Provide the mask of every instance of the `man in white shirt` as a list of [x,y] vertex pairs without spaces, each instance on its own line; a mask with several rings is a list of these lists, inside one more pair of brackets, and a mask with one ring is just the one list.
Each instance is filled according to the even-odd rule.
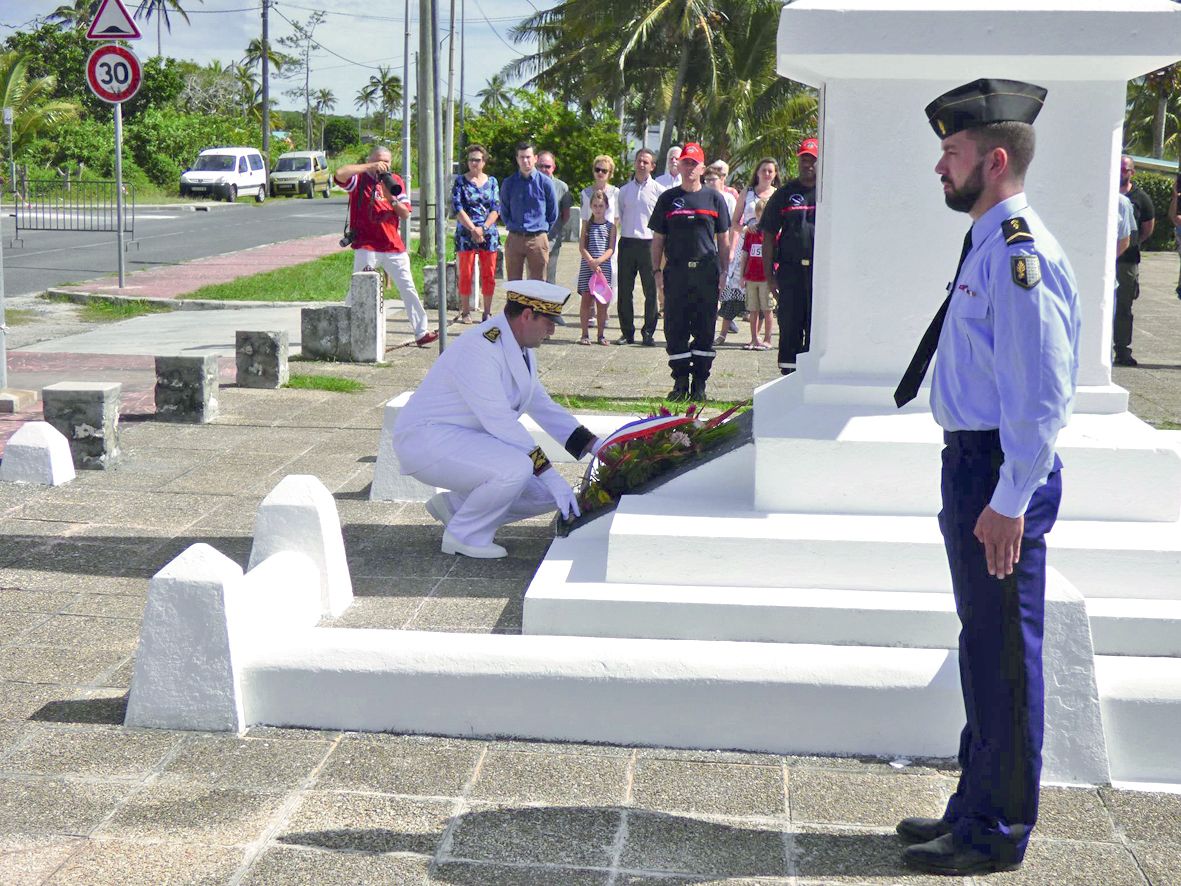
[[634,161],[634,177],[619,190],[617,197],[618,251],[617,306],[621,335],[615,344],[633,344],[635,331],[633,297],[635,279],[638,273],[644,295],[644,314],[641,332],[643,345],[653,347],[657,318],[656,280],[651,258],[652,230],[647,226],[658,197],[665,189],[651,174],[655,164],[655,154],[643,147],[636,154]]
[[655,180],[666,189],[679,185],[681,181],[678,166],[679,159],[682,152],[682,147],[678,145],[673,145],[669,150],[666,156],[666,165],[667,173],[657,176]]

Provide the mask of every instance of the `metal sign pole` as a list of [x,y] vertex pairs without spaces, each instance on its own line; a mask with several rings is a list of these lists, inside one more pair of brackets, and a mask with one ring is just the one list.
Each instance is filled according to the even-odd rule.
[[3,249],[2,238],[0,238],[0,391],[7,389],[7,331],[5,313],[5,292],[3,276]]
[[[447,343],[447,314],[449,307],[447,303],[448,291],[446,270],[447,264],[444,209],[443,204],[444,185],[442,112],[436,91],[432,97],[436,98],[430,110],[433,121],[434,137],[434,157],[435,175],[433,183],[435,187],[435,243],[437,262],[437,290],[439,294],[439,334],[438,343],[440,354],[445,350]],[[430,64],[430,75],[435,83],[440,83],[439,30],[438,0],[432,0],[430,30],[432,50]]]
[[124,245],[124,213],[122,167],[122,120],[121,103],[114,103],[114,133],[115,151],[114,166],[115,170],[117,247],[118,285],[120,289],[124,288],[125,268]]

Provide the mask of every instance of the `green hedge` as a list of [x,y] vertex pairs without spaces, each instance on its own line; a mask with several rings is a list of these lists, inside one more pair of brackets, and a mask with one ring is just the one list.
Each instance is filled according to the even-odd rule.
[[1147,251],[1170,251],[1175,249],[1174,226],[1169,217],[1169,209],[1175,180],[1174,176],[1150,172],[1136,172],[1134,181],[1152,200],[1156,222],[1153,234],[1142,248]]

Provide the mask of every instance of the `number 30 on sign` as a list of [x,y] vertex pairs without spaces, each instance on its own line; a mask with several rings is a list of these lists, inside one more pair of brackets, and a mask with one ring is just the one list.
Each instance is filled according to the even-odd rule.
[[133,97],[139,90],[142,80],[142,74],[139,60],[133,52],[121,46],[113,44],[106,44],[96,49],[88,58],[86,69],[89,86],[98,98],[112,104],[124,102]]

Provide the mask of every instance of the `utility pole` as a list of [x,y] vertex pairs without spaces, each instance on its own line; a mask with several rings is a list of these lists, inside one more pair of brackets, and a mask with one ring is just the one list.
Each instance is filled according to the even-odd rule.
[[454,147],[455,101],[454,97],[455,87],[455,46],[456,0],[450,0],[449,43],[448,91],[447,100],[444,167],[444,176],[454,173]]
[[[435,147],[433,159],[435,167],[435,246],[436,250],[439,329],[439,353],[445,349],[447,340],[447,296],[448,292],[446,272],[447,258],[446,254],[443,205],[444,174],[443,167],[443,123],[440,103],[432,100],[431,109]],[[439,31],[438,0],[427,0],[431,6],[430,35],[432,51],[430,77],[435,83],[441,82],[441,62],[439,56]]]
[[[459,106],[458,117],[459,123],[458,152],[457,156],[462,155],[466,148],[465,111],[465,94],[464,90],[466,57],[465,50],[466,24],[466,0],[460,0],[460,69],[459,92]],[[461,174],[466,171],[461,161],[459,170]]]
[[423,207],[423,213],[420,219],[419,255],[426,259],[431,253],[431,236],[437,211],[435,187],[436,170],[434,160],[436,151],[434,121],[438,113],[436,106],[436,93],[432,60],[437,54],[432,34],[434,7],[432,0],[419,0],[419,49],[417,59],[417,103],[419,200]]
[[[402,175],[407,192],[411,189],[411,156],[410,133],[410,101],[409,92],[411,31],[410,24],[410,0],[405,0],[405,9],[404,52],[401,141],[402,155]],[[407,229],[407,238],[410,233]],[[420,241],[422,236],[420,228]]]
[[261,66],[262,136],[262,152],[269,168],[271,160],[270,155],[270,131],[269,108],[270,99],[269,94],[269,6],[270,0],[262,0]]

